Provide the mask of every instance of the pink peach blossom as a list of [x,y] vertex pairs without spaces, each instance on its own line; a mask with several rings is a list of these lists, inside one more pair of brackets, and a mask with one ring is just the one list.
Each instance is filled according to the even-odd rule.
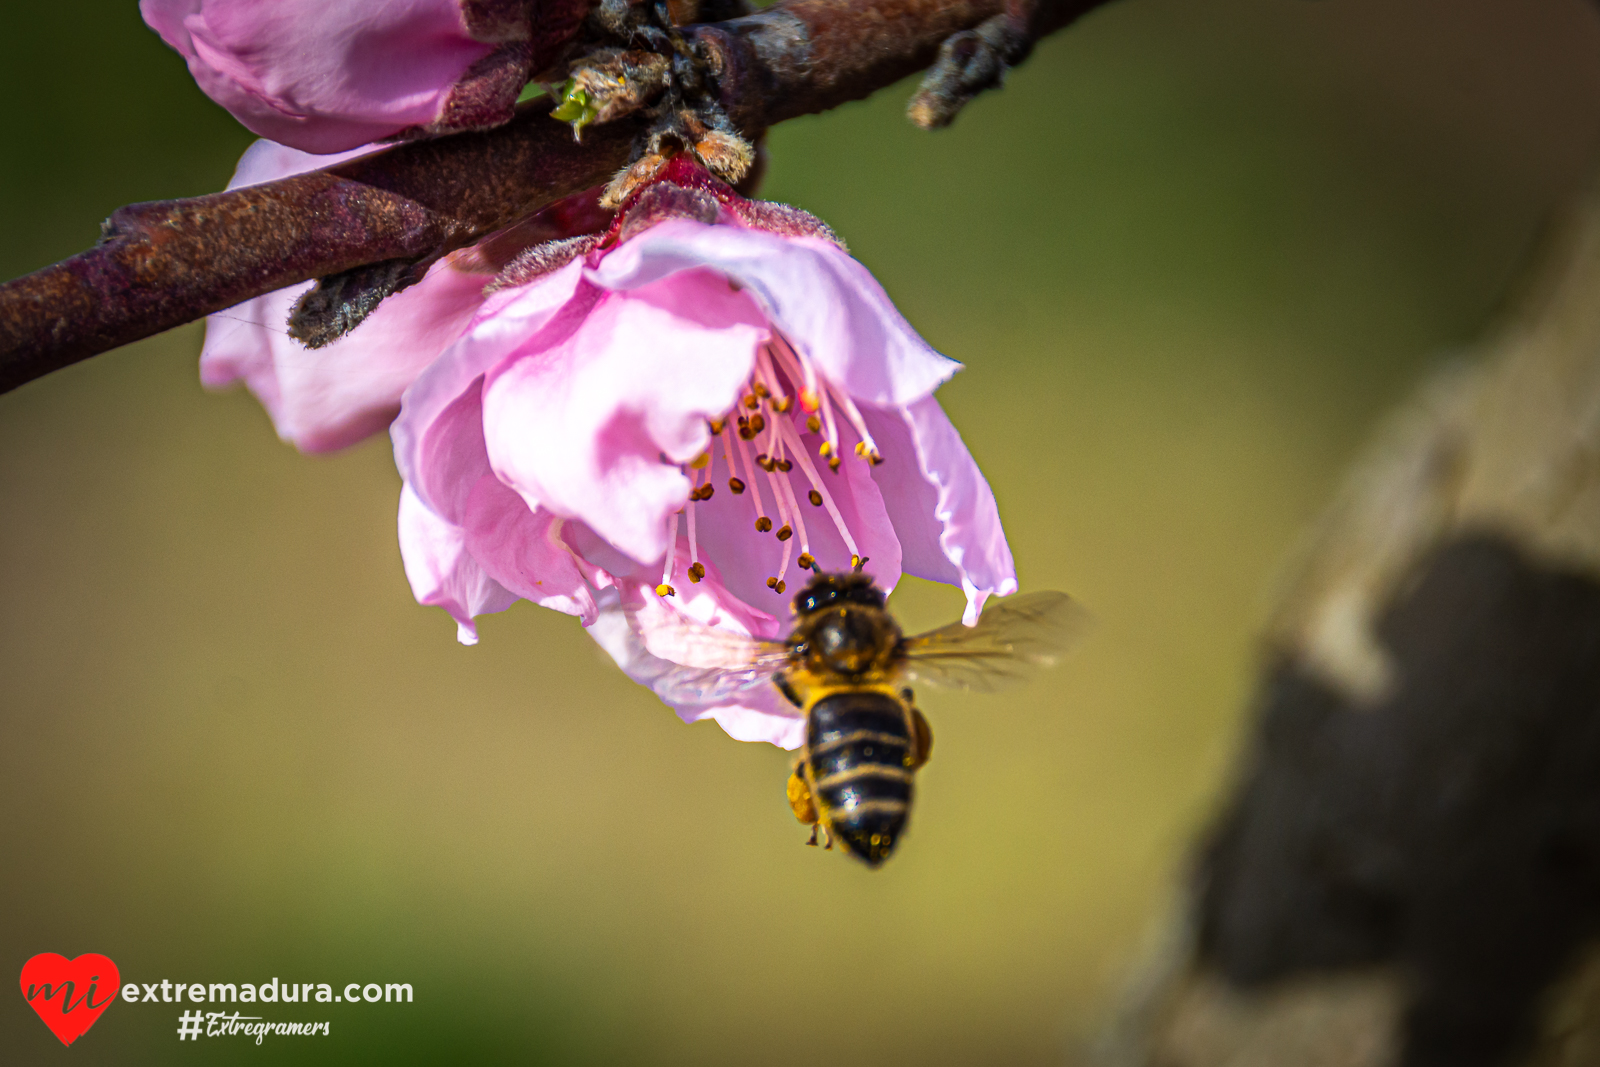
[[[745,200],[680,166],[653,188],[620,221],[611,242],[491,295],[462,337],[416,379],[391,430],[403,479],[399,534],[408,575],[419,601],[447,609],[466,643],[477,640],[474,619],[524,598],[577,615],[630,676],[648,686],[672,666],[649,652],[652,621],[683,617],[740,635],[777,638],[788,628],[788,587],[803,585],[807,568],[842,571],[861,559],[886,591],[906,572],[964,588],[971,623],[988,595],[1016,590],[1012,561],[989,487],[932,394],[959,367],[932,350],[902,318],[872,276],[807,215]],[[684,719],[715,718],[734,737],[795,747],[803,731],[798,712],[768,687],[676,707]]]
[[490,126],[506,121],[530,75],[553,60],[566,39],[576,32],[589,6],[582,0],[140,0],[142,17],[185,59],[199,86],[254,133],[315,154],[339,152],[409,131],[429,133]]

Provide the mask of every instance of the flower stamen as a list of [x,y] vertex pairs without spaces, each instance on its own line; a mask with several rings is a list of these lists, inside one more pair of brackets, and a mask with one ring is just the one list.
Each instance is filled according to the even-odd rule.
[[733,457],[733,452],[729,437],[723,435],[727,425],[724,420],[714,424],[717,428],[715,432],[722,447],[725,463],[729,472],[728,488],[736,495],[742,494],[745,489],[745,484],[738,474]]
[[785,413],[790,409],[792,401],[783,391],[774,365],[770,344],[759,347],[757,354],[757,372],[761,377],[756,384],[762,391],[763,399],[770,398],[769,404],[776,413]]
[[803,359],[783,335],[774,331],[770,338],[768,347],[779,361],[787,364],[784,371],[793,371],[790,376],[800,388],[800,401],[802,410],[808,413],[816,411],[820,402],[815,371],[808,360]]
[[882,462],[882,457],[859,410],[851,399],[843,390],[835,388],[830,382],[826,387],[838,404],[846,419],[859,436],[856,452],[874,466]]
[[[872,464],[882,461],[861,413],[844,389],[829,380],[784,337],[774,331],[769,341],[757,348],[750,376],[727,415],[708,421],[708,428],[720,441],[730,491],[739,496],[750,490],[757,533],[773,532],[783,548],[777,573],[767,578],[767,587],[781,594],[787,589],[784,577],[793,558],[802,571],[819,569],[799,501],[800,491],[789,477],[797,463],[808,485],[804,494],[809,505],[826,510],[855,566],[863,558],[835,499],[824,486],[802,435],[808,432],[822,437],[816,452],[836,474],[841,465],[841,422],[855,432],[855,453]],[[714,491],[715,445],[685,465],[693,480],[686,506],[690,581],[697,583],[705,578],[705,564],[699,559],[697,503],[710,499]],[[675,558],[678,515],[674,516],[665,573],[657,591],[661,596],[676,595],[670,584]],[[775,506],[769,518],[761,487],[764,474]]]
[[675,589],[669,584],[673,572],[678,529],[678,520],[681,512],[675,512],[671,519],[665,565],[661,583],[656,588],[657,594],[662,597],[675,596]]
[[793,437],[793,454],[804,475],[811,485],[809,497],[813,502],[825,507],[847,549],[853,557],[859,554],[858,547],[847,528],[837,504],[827,490],[801,444],[798,433],[790,423],[786,428]]
[[[798,507],[792,483],[789,478],[785,477],[780,480],[789,504],[790,516],[797,534],[802,558],[812,558],[809,549],[809,540],[807,531],[801,511]],[[781,530],[778,535],[780,540],[787,540]]]
[[710,494],[702,495],[702,489],[712,489],[710,482],[710,465],[708,462],[704,472],[707,479],[705,486],[696,486],[690,495],[690,503],[686,505],[687,531],[690,556],[690,565],[687,572],[691,582],[697,584],[704,575],[704,568],[698,560],[695,501],[704,498]]
[[760,487],[760,478],[756,473],[757,465],[751,456],[745,439],[742,432],[736,448],[751,476],[747,487],[751,490],[756,515],[755,528],[758,532],[765,532],[771,529],[771,520],[765,516]]

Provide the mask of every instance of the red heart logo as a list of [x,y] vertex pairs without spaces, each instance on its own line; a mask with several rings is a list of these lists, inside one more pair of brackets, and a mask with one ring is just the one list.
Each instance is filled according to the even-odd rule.
[[120,985],[120,976],[117,966],[106,956],[92,953],[81,955],[70,961],[58,953],[40,953],[26,962],[21,973],[20,984],[24,996],[45,1023],[63,1043],[69,1046],[95,1023],[106,1007],[116,998]]

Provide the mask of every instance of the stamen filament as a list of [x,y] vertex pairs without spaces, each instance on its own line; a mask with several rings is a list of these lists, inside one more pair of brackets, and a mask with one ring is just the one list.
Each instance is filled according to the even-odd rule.
[[[698,561],[696,530],[696,510],[695,501],[699,493],[698,483],[685,509],[690,559],[688,574],[692,583],[698,583],[704,572]],[[708,461],[705,471],[708,486],[711,464]]]
[[783,591],[783,577],[787,571],[794,545],[790,523],[790,511],[794,512],[798,522],[798,513],[793,504],[792,498],[786,501],[782,498],[789,496],[788,476],[775,473],[769,476],[774,480],[774,494],[780,497],[780,511],[783,515],[784,525],[777,535],[783,546],[781,561],[777,573],[778,583],[773,587],[778,593]]
[[734,487],[736,482],[742,488],[743,482],[739,477],[734,463],[732,447],[730,443],[730,429],[725,423],[716,435],[721,443],[730,481],[730,489],[736,493],[741,490]]
[[787,541],[792,531],[788,506],[781,488],[779,481],[782,476],[774,470],[768,473],[773,494],[776,500],[780,521],[782,525],[777,534],[780,540]]
[[[859,556],[859,551],[844,521],[837,505],[820,478],[803,447],[797,447],[793,449],[795,459],[814,490],[821,496],[825,508],[836,526],[847,549],[854,556]],[[799,445],[798,433],[791,423],[787,428],[789,433],[795,435],[795,444]]]
[[791,480],[786,475],[781,478],[781,484],[788,501],[796,536],[803,556],[810,556],[808,535],[801,510],[798,506],[797,500]]
[[760,487],[760,477],[757,466],[750,453],[748,443],[740,436],[737,445],[737,449],[750,476],[747,485],[751,492],[755,508],[757,528],[760,532],[761,523],[765,520],[770,530],[770,520],[765,516]]
[[838,466],[837,458],[839,450],[839,437],[827,389],[823,390],[821,405],[821,412],[826,433],[825,440],[829,447],[827,455],[831,471],[837,472]]
[[858,434],[866,450],[861,454],[875,465],[882,458],[861,414],[849,396],[841,389],[834,388],[830,383],[824,387],[834,395],[846,418]]
[[810,361],[801,356],[782,334],[774,331],[770,342],[774,352],[785,359],[798,374],[791,375],[802,387],[802,407],[815,411],[815,402],[820,396],[821,392],[817,387],[817,377]]
[[657,595],[664,597],[675,595],[675,591],[670,584],[674,566],[678,527],[679,512],[675,512],[672,517],[669,532],[669,539],[662,581],[656,588]]
[[758,349],[757,356],[758,371],[765,379],[771,394],[769,401],[774,411],[781,413],[788,410],[788,398],[781,390],[780,380],[775,368],[771,352],[771,345],[767,344]]

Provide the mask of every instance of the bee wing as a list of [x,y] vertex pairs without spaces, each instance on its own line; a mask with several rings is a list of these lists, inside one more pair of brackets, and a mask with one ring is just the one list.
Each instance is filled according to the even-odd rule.
[[1091,616],[1070,596],[1050,590],[1009,597],[986,608],[975,626],[969,627],[959,621],[905,640],[902,649],[909,678],[931,685],[977,692],[992,692],[1027,679],[1040,668],[1049,666],[1087,630]]
[[648,653],[664,662],[664,669],[649,683],[662,699],[670,703],[712,703],[768,682],[788,663],[789,653],[785,644],[721,630],[675,612],[652,613],[647,623],[634,627]]
[[673,665],[650,683],[660,698],[670,704],[696,704],[720,702],[745,691],[770,683],[786,659],[778,656],[740,668],[701,668]]

